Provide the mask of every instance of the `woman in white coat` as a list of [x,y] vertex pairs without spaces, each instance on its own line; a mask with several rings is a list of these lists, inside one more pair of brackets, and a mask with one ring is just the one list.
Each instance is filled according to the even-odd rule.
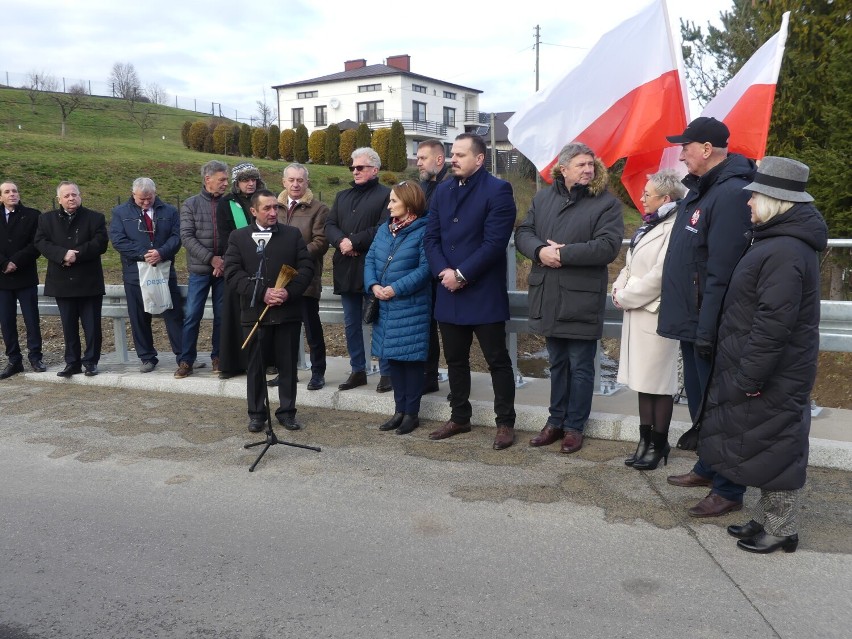
[[640,441],[634,454],[625,460],[625,464],[639,470],[655,469],[662,458],[666,464],[669,452],[668,433],[673,411],[673,396],[677,389],[676,365],[678,341],[657,336],[657,328],[663,266],[677,207],[677,202],[687,191],[674,171],[665,170],[649,176],[642,197],[644,211],[642,224],[633,236],[626,257],[626,265],[612,286],[612,299],[615,306],[624,310],[619,365],[617,381],[638,392],[640,423]]

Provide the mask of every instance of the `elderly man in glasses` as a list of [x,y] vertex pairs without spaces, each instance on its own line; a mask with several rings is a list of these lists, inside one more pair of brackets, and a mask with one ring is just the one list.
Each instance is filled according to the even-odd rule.
[[[353,174],[352,187],[337,194],[326,223],[326,235],[330,245],[337,249],[333,256],[333,273],[334,293],[340,295],[344,314],[345,335],[350,359],[351,372],[347,380],[338,386],[340,390],[347,390],[367,384],[366,371],[366,358],[362,329],[362,309],[364,301],[364,259],[375,235],[378,224],[387,220],[390,189],[379,183],[378,174],[381,164],[378,154],[371,148],[359,148],[352,152],[352,164],[350,168]],[[382,370],[377,392],[386,392],[392,390],[389,367],[385,370],[386,362],[380,362]]]
[[147,373],[153,371],[158,361],[151,328],[152,314],[145,312],[140,284],[138,263],[143,262],[153,265],[168,261],[172,262],[169,271],[169,287],[173,307],[160,315],[165,322],[170,345],[177,361],[181,352],[181,340],[183,321],[183,301],[178,289],[174,264],[174,259],[181,246],[179,214],[175,207],[165,203],[157,197],[155,184],[150,178],[140,177],[133,181],[131,198],[113,209],[109,232],[111,241],[121,257],[122,271],[132,335],[137,355],[141,361],[140,372]]

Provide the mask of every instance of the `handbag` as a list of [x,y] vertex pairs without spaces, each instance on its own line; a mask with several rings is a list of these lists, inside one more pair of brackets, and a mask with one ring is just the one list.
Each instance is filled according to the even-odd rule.
[[[379,301],[374,295],[369,294],[364,305],[362,315],[362,322],[365,324],[371,324],[375,323],[379,316]],[[396,247],[394,247],[387,259],[383,270],[378,279],[380,284],[383,277],[391,261],[396,250]]]
[[173,308],[173,303],[168,285],[171,265],[171,261],[164,261],[154,265],[143,262],[137,262],[139,274],[139,281],[145,312],[155,315]]

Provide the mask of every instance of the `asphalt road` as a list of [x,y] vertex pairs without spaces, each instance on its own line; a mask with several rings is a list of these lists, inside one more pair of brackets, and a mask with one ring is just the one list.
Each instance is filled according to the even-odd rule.
[[278,436],[323,448],[320,453],[283,446],[272,447],[253,474],[246,471],[258,452],[241,446],[258,438],[245,432],[245,405],[238,400],[43,383],[13,378],[0,385],[0,639],[372,637],[548,637],[771,638],[849,637],[852,624],[852,474],[841,471],[811,470],[797,553],[760,556],[740,552],[723,527],[749,520],[748,510],[710,521],[691,521],[685,512],[705,491],[668,486],[665,474],[686,471],[695,459],[690,453],[674,452],[668,468],[642,474],[622,466],[631,444],[593,440],[579,453],[569,457],[520,445],[499,453],[490,447],[494,431],[485,427],[441,443],[427,440],[430,422],[409,437],[378,432],[376,416],[318,409],[300,410],[308,429]]

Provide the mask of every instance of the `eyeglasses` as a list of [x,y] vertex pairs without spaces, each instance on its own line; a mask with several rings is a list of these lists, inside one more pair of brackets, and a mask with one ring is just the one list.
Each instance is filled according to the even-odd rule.
[[357,171],[362,172],[368,168],[376,168],[371,165],[356,165],[348,167],[351,172],[353,172]]

